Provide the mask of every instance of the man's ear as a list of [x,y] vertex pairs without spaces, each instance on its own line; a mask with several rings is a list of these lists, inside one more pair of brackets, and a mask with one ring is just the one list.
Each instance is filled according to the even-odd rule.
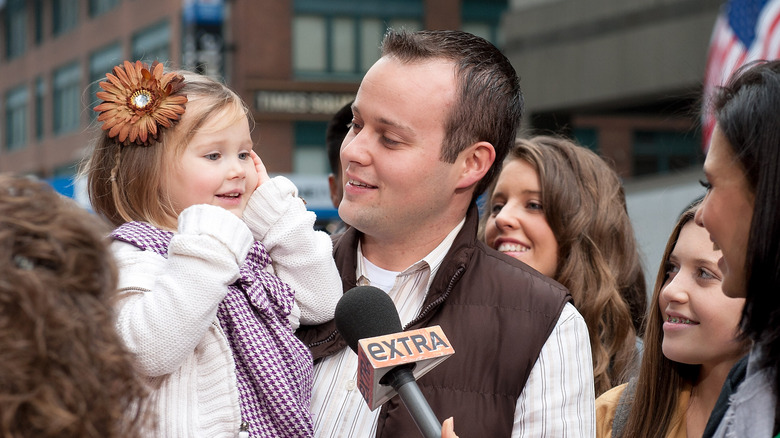
[[494,148],[491,143],[485,141],[481,141],[471,145],[460,154],[457,162],[461,163],[462,170],[456,189],[462,189],[471,187],[480,181],[490,169],[494,161],[496,156]]

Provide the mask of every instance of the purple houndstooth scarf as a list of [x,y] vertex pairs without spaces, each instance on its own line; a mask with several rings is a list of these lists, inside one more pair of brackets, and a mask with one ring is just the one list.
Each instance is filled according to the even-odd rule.
[[[234,355],[242,418],[252,436],[267,437],[313,437],[313,428],[309,410],[311,398],[312,376],[312,358],[307,348],[294,336],[287,318],[292,309],[294,294],[290,287],[275,276],[262,270],[272,262],[263,245],[256,240],[240,270],[241,278],[229,286],[227,295],[219,305],[217,315],[221,326],[227,337]],[[114,239],[126,242],[145,250],[151,250],[167,258],[169,242],[175,233],[161,230],[143,222],[128,222],[111,233]]]

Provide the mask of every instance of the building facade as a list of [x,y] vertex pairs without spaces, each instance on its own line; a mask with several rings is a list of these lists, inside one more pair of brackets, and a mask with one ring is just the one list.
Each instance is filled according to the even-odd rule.
[[[91,85],[125,57],[169,58],[178,63],[181,58],[169,56],[180,52],[180,40],[170,36],[180,33],[180,20],[173,20],[178,8],[170,2],[148,1],[120,2],[116,0],[92,0],[88,1],[66,0],[6,0],[0,13],[3,30],[0,34],[0,47],[3,51],[0,63],[0,171],[15,171],[46,177],[72,175],[94,133],[89,129],[96,117],[90,109],[95,103],[95,86]],[[129,7],[137,4],[143,8]]]
[[[561,133],[570,135],[612,161],[626,181],[629,209],[649,260],[655,260],[658,242],[664,242],[675,216],[697,189],[695,176],[703,157],[698,124],[698,107],[709,39],[722,0],[138,0],[0,0],[0,171],[15,171],[64,182],[61,192],[74,191],[68,185],[96,133],[94,106],[96,85],[113,66],[125,59],[159,60],[174,68],[184,67],[221,78],[246,101],[256,121],[253,135],[257,150],[270,172],[291,175],[311,207],[323,220],[336,215],[329,202],[326,175],[329,171],[324,144],[327,119],[344,103],[353,98],[363,74],[378,57],[381,37],[388,26],[412,29],[462,29],[490,39],[506,53],[520,75],[526,103],[525,133]],[[645,209],[648,196],[666,198],[652,212]]]
[[722,4],[722,0],[512,0],[504,20],[505,38],[504,50],[522,77],[529,116],[527,125],[537,131],[565,132],[613,160],[619,172],[626,178],[667,173],[699,165],[703,159],[698,111],[709,41],[716,18]]
[[501,14],[506,10],[507,0],[175,0],[0,0],[0,170],[29,173],[45,178],[72,177],[96,133],[94,106],[97,84],[112,67],[125,59],[159,60],[172,68],[183,67],[221,78],[246,101],[256,120],[253,136],[256,149],[270,172],[325,177],[329,171],[324,145],[326,122],[337,109],[353,98],[363,74],[379,56],[379,41],[388,26],[411,29],[442,28],[467,30],[496,41]]

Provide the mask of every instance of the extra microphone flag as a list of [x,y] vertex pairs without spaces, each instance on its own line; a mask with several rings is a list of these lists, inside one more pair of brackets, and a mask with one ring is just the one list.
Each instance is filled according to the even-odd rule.
[[412,372],[416,380],[453,354],[454,350],[440,326],[435,326],[395,333],[358,340],[358,361],[357,386],[372,411],[394,396],[396,392],[391,386],[380,384],[380,380],[392,369],[401,365],[409,365],[414,366]]

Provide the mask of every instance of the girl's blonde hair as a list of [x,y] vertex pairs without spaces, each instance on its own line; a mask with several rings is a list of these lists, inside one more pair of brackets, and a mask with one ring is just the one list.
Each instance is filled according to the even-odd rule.
[[83,165],[80,174],[87,176],[89,197],[94,210],[116,226],[132,221],[144,221],[162,228],[175,228],[178,214],[175,210],[165,187],[166,176],[175,165],[189,142],[205,123],[218,116],[224,120],[224,127],[244,117],[253,122],[249,110],[238,95],[223,84],[206,76],[186,71],[178,71],[184,78],[185,84],[181,91],[187,98],[186,109],[179,122],[171,128],[163,130],[156,141],[152,141],[149,146],[123,145],[114,138],[110,137],[102,130],[91,155]]
[[[593,358],[595,390],[597,396],[616,385],[624,382],[635,373],[638,361],[637,336],[646,307],[645,283],[632,226],[626,210],[624,193],[618,175],[595,153],[566,139],[539,135],[531,139],[518,139],[506,160],[525,160],[538,172],[541,188],[541,200],[546,220],[558,243],[558,261],[554,279],[570,289],[575,305],[585,320],[588,327]],[[480,235],[484,241],[484,227],[491,212],[487,209],[481,220]],[[488,204],[495,189],[495,184],[488,190]]]

